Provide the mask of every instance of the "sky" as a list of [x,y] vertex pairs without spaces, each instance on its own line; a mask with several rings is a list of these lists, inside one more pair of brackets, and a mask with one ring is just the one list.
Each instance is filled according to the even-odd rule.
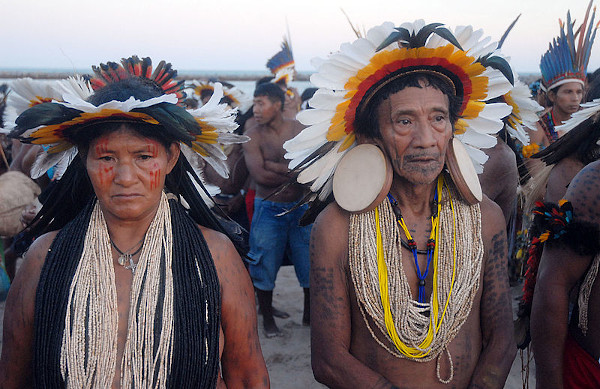
[[[398,24],[423,18],[427,23],[442,22],[451,27],[469,24],[497,40],[518,14],[523,14],[503,46],[503,53],[511,58],[511,63],[519,73],[539,73],[539,62],[549,43],[559,32],[558,18],[566,19],[567,6],[578,25],[582,20],[589,0],[488,0],[484,1],[462,0],[299,0],[161,0],[0,0],[0,28],[2,32],[0,62],[0,68],[41,68],[90,69],[91,65],[120,59],[135,54],[141,57],[149,56],[156,62],[164,58],[178,70],[265,70],[265,62],[279,50],[283,35],[289,27],[297,71],[312,71],[311,58],[324,56],[356,38],[340,8],[346,12],[354,24],[367,29],[388,20]],[[600,35],[594,46],[588,69],[592,71],[600,66]]]

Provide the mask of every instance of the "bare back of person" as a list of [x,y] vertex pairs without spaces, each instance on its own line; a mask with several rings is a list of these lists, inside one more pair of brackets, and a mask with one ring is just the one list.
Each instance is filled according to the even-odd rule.
[[489,158],[485,163],[483,173],[479,174],[482,190],[490,199],[498,204],[501,208],[508,226],[510,216],[514,213],[517,195],[517,187],[519,183],[519,174],[515,154],[505,142],[498,138],[496,145],[492,148],[484,149]]
[[[575,217],[578,219],[597,224],[600,219],[600,180],[600,161],[596,161],[587,167],[584,175],[577,176],[578,182],[573,181],[571,185],[575,185],[575,191],[568,191],[566,195],[568,199],[572,201],[574,207]],[[591,290],[588,305],[588,322],[586,335],[578,326],[578,312],[574,309],[569,326],[569,332],[586,351],[596,360],[600,360],[600,308],[600,283],[597,276]],[[576,260],[572,262],[570,257],[568,262],[575,267],[581,267],[578,271],[585,275],[587,272],[592,259],[585,261]],[[586,188],[586,194],[582,193],[582,186]],[[583,275],[579,280],[583,282]]]

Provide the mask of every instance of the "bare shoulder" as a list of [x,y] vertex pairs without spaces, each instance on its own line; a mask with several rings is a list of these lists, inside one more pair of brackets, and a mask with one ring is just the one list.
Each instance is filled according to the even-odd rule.
[[295,119],[287,119],[291,133],[292,137],[295,136],[301,132],[306,126],[305,126],[297,120]]
[[[256,121],[252,121],[248,126],[248,122],[247,122],[244,134],[250,138],[250,141],[242,144],[242,148],[246,149],[250,144],[254,143],[259,140],[260,140],[260,135],[259,126],[257,122]],[[254,142],[251,141],[256,141]]]
[[488,239],[500,231],[505,232],[505,221],[502,212],[501,208],[494,202],[485,195],[480,203],[481,214],[482,224],[482,233],[485,242],[486,236]]
[[586,166],[573,178],[565,196],[573,204],[576,220],[597,223],[600,218],[600,161],[596,161]]
[[322,234],[324,238],[329,238],[333,236],[338,236],[343,235],[347,236],[349,224],[350,213],[344,210],[336,203],[334,201],[325,207],[325,208],[318,216],[315,221],[313,227],[313,233],[310,235],[317,235],[315,232]]
[[12,283],[7,301],[7,311],[12,310],[12,299],[15,298],[21,303],[24,301],[33,308],[37,287],[42,268],[53,241],[58,233],[58,231],[54,231],[45,234],[36,239],[24,256],[23,262]]
[[23,262],[11,286],[6,302],[3,329],[3,341],[2,354],[0,358],[0,387],[32,387],[33,370],[32,366],[34,331],[35,298],[41,272],[46,256],[51,245],[58,232],[55,231],[42,236],[35,241],[26,254]]
[[546,136],[539,122],[536,122],[535,127],[535,128],[531,129],[533,128],[526,127],[527,132],[530,138],[530,144],[546,145],[548,143],[546,139]]
[[19,276],[25,274],[27,278],[31,278],[35,275],[35,279],[39,278],[39,274],[44,263],[51,246],[59,231],[53,231],[45,234],[36,239],[24,256],[24,260],[15,279],[15,284],[18,280]]
[[326,207],[318,216],[313,225],[310,243],[311,269],[317,269],[321,266],[340,266],[344,268],[347,262],[349,221],[350,214],[338,206],[334,201]]
[[562,198],[563,198],[571,181],[584,166],[577,158],[567,157],[558,162],[552,169],[548,178],[546,194],[544,198],[545,201],[557,202]]
[[219,274],[219,278],[221,278],[221,273],[224,269],[237,264],[238,261],[241,265],[241,259],[238,253],[230,239],[225,234],[203,226],[199,226],[200,229],[205,239],[216,267]]

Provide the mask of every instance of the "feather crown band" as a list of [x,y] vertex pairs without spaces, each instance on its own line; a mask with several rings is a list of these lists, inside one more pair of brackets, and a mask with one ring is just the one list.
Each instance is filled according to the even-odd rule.
[[455,135],[466,147],[478,171],[482,172],[482,166],[488,157],[479,149],[492,147],[497,143],[494,134],[504,127],[503,119],[513,111],[511,106],[497,99],[513,89],[514,74],[507,61],[496,53],[497,44],[488,37],[482,39],[483,34],[481,30],[474,31],[471,26],[458,27],[452,32],[438,23],[426,25],[422,19],[412,23],[406,23],[396,29],[389,21],[368,31],[365,38],[360,38],[352,43],[342,44],[339,51],[330,55],[327,60],[317,59],[312,61],[318,71],[311,76],[311,82],[319,88],[309,103],[314,109],[300,112],[296,118],[308,127],[297,136],[284,144],[290,164],[290,168],[298,172],[298,182],[311,185],[311,190],[319,195],[319,200],[325,200],[331,192],[333,174],[339,161],[348,150],[356,145],[354,124],[356,116],[368,100],[380,90],[382,85],[409,74],[426,73],[434,74],[451,85],[461,100],[458,120],[455,124]]
[[274,83],[285,82],[286,85],[293,80],[295,69],[295,63],[290,43],[288,39],[284,38],[280,51],[267,61],[266,66],[271,72],[275,76]]
[[[45,145],[48,153],[43,154],[36,170],[37,177],[63,158],[71,158],[77,152],[73,135],[81,136],[86,131],[92,131],[96,125],[112,122],[139,122],[155,125],[164,137],[181,143],[182,152],[193,167],[199,169],[203,159],[210,163],[221,176],[228,177],[228,170],[225,164],[226,157],[220,145],[245,142],[249,138],[231,133],[238,127],[234,120],[237,111],[219,103],[223,96],[222,85],[217,82],[212,98],[201,108],[189,111],[178,104],[184,96],[182,92],[183,82],[173,80],[176,71],[162,61],[152,73],[152,61],[148,57],[140,60],[136,57],[123,59],[121,66],[111,62],[93,68],[97,76],[88,83],[79,78],[58,82],[51,91],[59,90],[59,96],[44,97],[48,101],[33,105],[19,114],[10,136],[26,143]],[[119,92],[120,98],[96,105],[90,102],[98,93],[102,93],[106,87]],[[149,97],[146,87],[150,83],[153,96]],[[137,98],[134,93],[144,97]]]
[[584,84],[586,77],[587,68],[593,43],[599,23],[594,26],[595,10],[595,6],[590,16],[593,0],[591,0],[588,6],[583,22],[576,31],[574,27],[575,21],[571,20],[570,12],[568,10],[566,24],[559,19],[560,30],[560,34],[550,43],[548,51],[541,57],[540,68],[544,84],[548,90],[569,82],[577,82]]

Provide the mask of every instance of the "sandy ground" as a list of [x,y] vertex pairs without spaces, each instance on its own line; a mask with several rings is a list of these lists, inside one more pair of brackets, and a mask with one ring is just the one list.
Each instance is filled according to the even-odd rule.
[[[283,332],[283,336],[269,339],[264,337],[261,330],[262,326],[261,318],[259,315],[259,333],[263,354],[265,358],[271,381],[271,387],[275,389],[303,389],[326,388],[314,380],[310,363],[310,328],[302,325],[303,303],[303,292],[298,284],[292,266],[286,266],[281,269],[279,273],[273,299],[276,307],[290,313],[290,319],[276,319],[278,325]],[[518,352],[504,389],[517,389],[523,387],[521,375],[521,359]],[[535,387],[535,373],[532,361],[530,377],[530,389]],[[512,288],[513,296],[518,296],[520,287]],[[0,315],[4,318],[4,301],[0,305]]]

